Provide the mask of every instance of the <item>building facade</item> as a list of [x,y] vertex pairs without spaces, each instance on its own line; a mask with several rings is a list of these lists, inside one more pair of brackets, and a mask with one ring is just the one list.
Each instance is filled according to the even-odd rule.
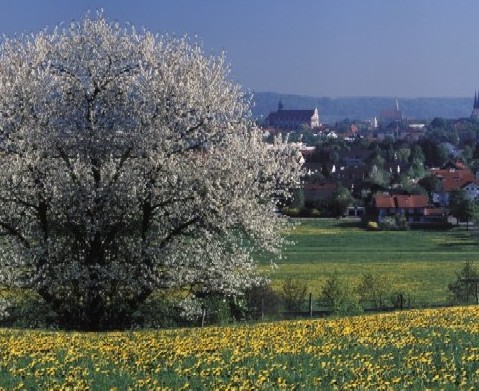
[[312,129],[320,126],[319,112],[317,108],[310,110],[285,110],[282,102],[280,101],[278,105],[278,110],[275,112],[271,112],[267,117],[265,121],[265,125],[271,127],[278,129],[292,130],[296,130],[303,126],[308,126]]

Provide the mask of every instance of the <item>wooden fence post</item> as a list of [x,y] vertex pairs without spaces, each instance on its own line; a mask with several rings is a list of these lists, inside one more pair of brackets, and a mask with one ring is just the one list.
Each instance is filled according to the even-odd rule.
[[468,284],[475,284],[475,288],[476,304],[479,304],[479,290],[478,286],[479,282],[479,278],[461,278],[460,281],[466,285],[467,301],[469,298],[469,289],[470,285]]
[[475,290],[476,300],[476,304],[479,304],[478,286],[478,282],[476,279],[475,286]]
[[313,310],[312,297],[312,293],[309,293],[309,317],[312,318],[313,316]]

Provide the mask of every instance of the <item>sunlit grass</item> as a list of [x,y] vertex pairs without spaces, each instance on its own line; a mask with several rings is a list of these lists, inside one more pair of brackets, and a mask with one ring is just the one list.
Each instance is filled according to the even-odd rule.
[[328,274],[335,272],[354,285],[363,273],[370,272],[386,276],[390,282],[391,292],[402,291],[412,296],[417,303],[444,303],[447,299],[447,285],[456,278],[456,273],[466,261],[479,262],[479,238],[475,232],[462,230],[438,231],[417,230],[394,232],[362,230],[357,224],[345,220],[319,219],[302,221],[286,236],[297,244],[285,248],[283,259],[275,261],[279,267],[270,274],[273,286],[279,289],[282,282],[289,276],[306,282],[310,292],[317,296]]

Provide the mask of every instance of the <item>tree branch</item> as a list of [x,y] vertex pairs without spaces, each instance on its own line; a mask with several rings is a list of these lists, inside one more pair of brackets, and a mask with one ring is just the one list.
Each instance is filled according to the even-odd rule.
[[131,145],[123,154],[120,159],[120,161],[117,167],[117,170],[108,184],[108,188],[109,187],[118,180],[121,170],[125,163],[131,155],[133,148]]
[[0,195],[0,201],[4,202],[5,203],[13,203],[18,204],[24,206],[28,208],[31,208],[38,211],[39,206],[29,202],[16,198],[11,198],[1,197]]
[[21,234],[19,230],[10,224],[6,222],[2,221],[0,221],[0,227],[4,229],[5,230],[7,235],[11,235],[17,238],[21,243],[25,245],[25,247],[30,248],[30,242]]
[[200,221],[200,216],[197,216],[180,224],[176,227],[165,237],[161,240],[159,244],[159,248],[165,248],[170,240],[171,240],[175,237],[180,235],[188,228],[199,221]]
[[71,178],[75,183],[80,184],[78,178],[75,173],[72,165],[66,152],[57,144],[56,143],[55,147],[59,153],[59,154],[61,158],[64,162],[65,163],[68,170]]

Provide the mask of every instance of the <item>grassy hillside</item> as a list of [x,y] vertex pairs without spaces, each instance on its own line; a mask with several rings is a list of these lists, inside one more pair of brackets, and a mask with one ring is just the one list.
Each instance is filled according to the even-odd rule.
[[231,327],[128,332],[94,333],[74,333],[0,329],[0,390],[51,390],[72,389],[109,390],[144,389],[181,390],[191,389],[240,390],[261,389],[268,390],[301,388],[306,390],[351,389],[475,389],[479,381],[479,307],[465,307],[436,310],[408,311],[369,316],[303,321],[292,321]]
[[297,243],[285,249],[285,257],[278,262],[278,268],[273,270],[270,275],[274,286],[278,287],[287,276],[303,280],[307,283],[310,291],[317,295],[328,274],[337,271],[340,275],[354,285],[363,272],[379,273],[390,280],[391,291],[404,291],[412,295],[416,302],[433,303],[442,303],[447,300],[447,284],[455,279],[455,272],[460,269],[465,261],[479,261],[479,238],[475,232],[454,229],[450,231],[422,231],[416,230],[396,232],[368,231],[359,228],[356,224],[341,220],[318,220],[303,220],[287,237]]

